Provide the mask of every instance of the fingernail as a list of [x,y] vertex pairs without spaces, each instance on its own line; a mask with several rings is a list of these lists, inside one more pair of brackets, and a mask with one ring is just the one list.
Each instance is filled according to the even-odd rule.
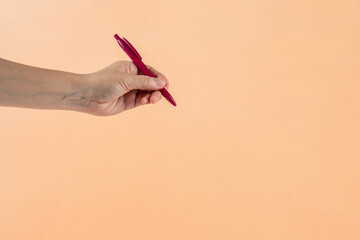
[[161,79],[157,79],[157,85],[158,87],[162,87],[166,84],[165,80]]

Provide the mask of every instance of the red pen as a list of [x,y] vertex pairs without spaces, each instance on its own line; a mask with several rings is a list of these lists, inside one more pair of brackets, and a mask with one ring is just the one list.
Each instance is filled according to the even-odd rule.
[[[142,59],[140,55],[136,50],[131,44],[131,43],[124,38],[125,37],[121,38],[116,34],[114,36],[120,46],[138,68],[146,75],[150,77],[156,77],[146,66],[142,61]],[[176,102],[175,101],[168,91],[164,88],[163,88],[159,90],[166,100],[172,104],[172,105],[176,106]]]

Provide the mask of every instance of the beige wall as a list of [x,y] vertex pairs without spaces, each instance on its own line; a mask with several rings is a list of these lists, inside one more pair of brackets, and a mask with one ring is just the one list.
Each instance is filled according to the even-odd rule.
[[85,73],[97,70],[117,60],[128,59],[113,38],[114,33],[127,37],[138,49],[145,62],[163,72],[170,80],[170,91],[178,103],[176,109],[164,100],[156,105],[143,107],[112,117],[96,117],[74,112],[0,108],[0,239],[94,239],[161,240],[318,239],[360,239],[360,46],[360,2],[356,0],[273,0],[226,0],[201,1],[187,0],[122,1],[0,0],[0,57],[34,66]]

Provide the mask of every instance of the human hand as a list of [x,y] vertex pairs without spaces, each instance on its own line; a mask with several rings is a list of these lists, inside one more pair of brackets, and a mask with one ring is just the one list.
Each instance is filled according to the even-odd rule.
[[155,69],[151,67],[148,69],[158,78],[154,78],[146,76],[140,71],[139,71],[134,63],[129,61],[118,61],[99,71],[85,75],[86,84],[90,84],[89,90],[84,99],[86,102],[84,112],[100,116],[107,116],[117,114],[123,111],[151,103],[154,104],[158,102],[162,97],[162,96],[159,90],[166,86],[166,89],[169,85],[167,78]]

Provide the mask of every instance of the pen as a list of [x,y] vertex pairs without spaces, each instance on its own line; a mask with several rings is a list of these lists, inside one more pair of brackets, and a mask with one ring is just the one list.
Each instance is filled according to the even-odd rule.
[[[121,38],[116,34],[114,36],[120,46],[138,68],[147,76],[156,78],[156,77],[147,67],[142,61],[142,59],[140,55],[136,50],[131,44],[129,41],[124,38],[125,37]],[[159,90],[166,100],[172,104],[172,105],[176,106],[176,102],[175,101],[168,91],[164,88],[163,88]]]

